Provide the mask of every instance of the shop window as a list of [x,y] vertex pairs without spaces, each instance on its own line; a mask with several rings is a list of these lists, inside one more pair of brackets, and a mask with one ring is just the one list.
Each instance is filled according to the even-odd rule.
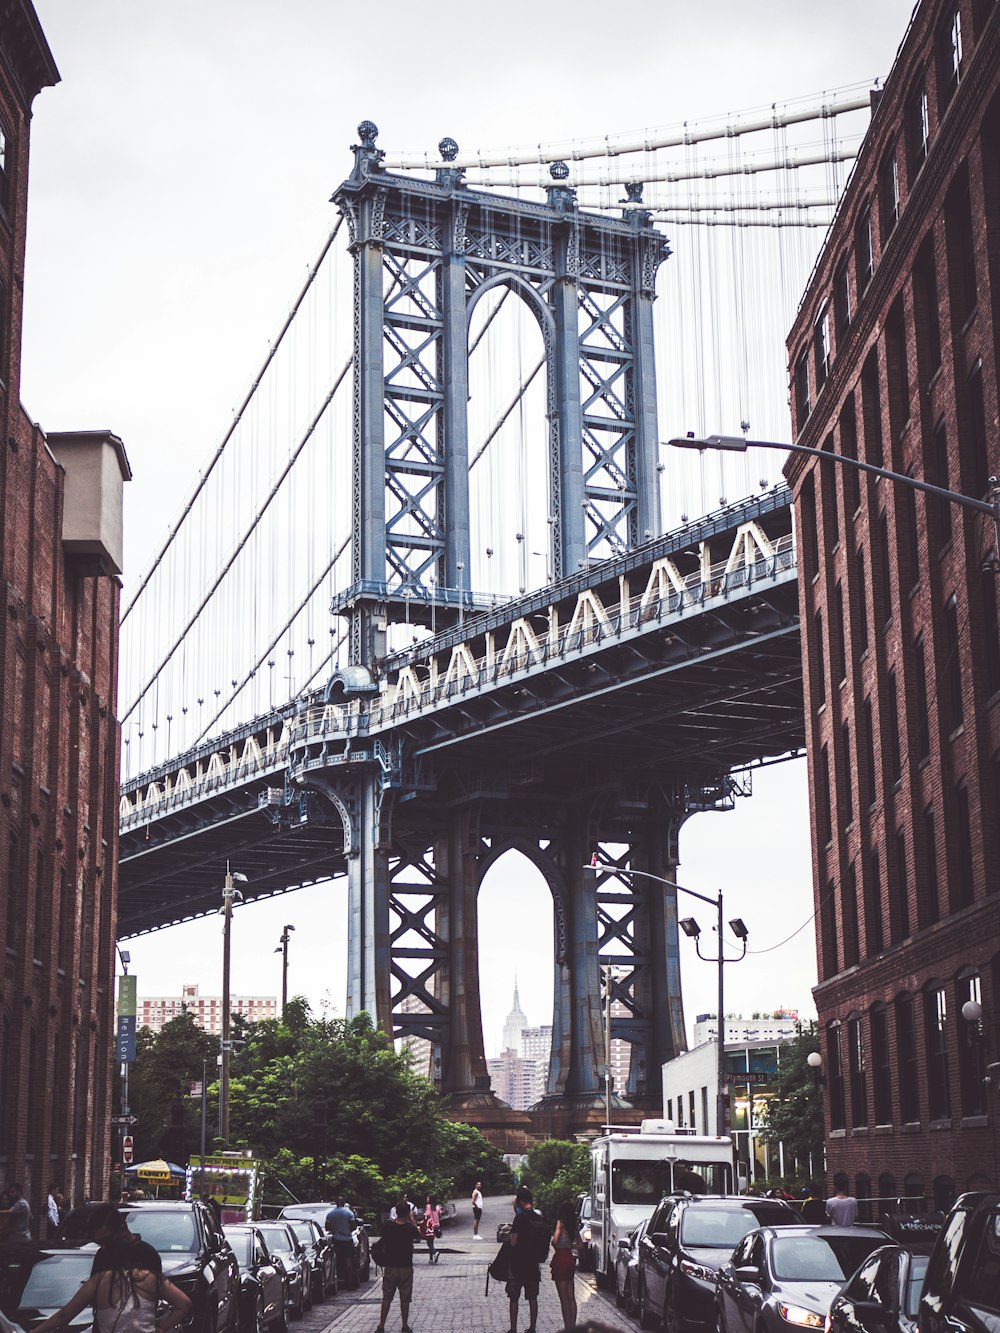
[[872,1008],[870,1018],[872,1079],[875,1124],[892,1124],[892,1079],[888,1011],[885,1005],[879,1004]]
[[848,1019],[847,1026],[848,1063],[851,1091],[851,1125],[856,1128],[868,1125],[867,1092],[867,1076],[862,1021],[859,1016]]
[[919,1088],[919,1077],[917,1056],[916,1019],[913,997],[903,994],[895,1002],[896,1051],[900,1106],[900,1119],[902,1123],[914,1123],[920,1121]]
[[959,1065],[959,1081],[962,1116],[967,1117],[984,1115],[987,1111],[985,1079],[986,1075],[986,1047],[983,1015],[973,1021],[966,1018],[962,1007],[971,1001],[982,1006],[982,994],[979,974],[971,974],[959,978],[956,984],[956,1005]]
[[924,1035],[928,1104],[928,1116],[931,1121],[945,1119],[951,1116],[951,1096],[948,1053],[948,1003],[946,990],[939,986],[933,986],[925,990],[923,997],[924,1013]]

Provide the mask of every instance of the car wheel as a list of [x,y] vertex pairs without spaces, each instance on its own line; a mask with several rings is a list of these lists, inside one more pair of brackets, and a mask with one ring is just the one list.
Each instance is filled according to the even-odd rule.
[[621,1307],[623,1306],[623,1296],[618,1276],[617,1267],[615,1273],[614,1285],[615,1287],[615,1300],[616,1306]]
[[644,1281],[640,1276],[639,1287],[639,1322],[642,1329],[652,1329],[656,1327],[657,1321],[649,1305]]
[[360,1268],[358,1276],[360,1282],[366,1283],[370,1280],[371,1264],[370,1252],[366,1250],[365,1259],[363,1264]]
[[626,1279],[624,1295],[624,1307],[626,1314],[631,1317],[635,1317],[637,1313],[637,1304],[632,1283]]
[[312,1275],[310,1270],[308,1277],[303,1279],[302,1286],[302,1291],[303,1311],[307,1311],[311,1310],[313,1304],[312,1291]]

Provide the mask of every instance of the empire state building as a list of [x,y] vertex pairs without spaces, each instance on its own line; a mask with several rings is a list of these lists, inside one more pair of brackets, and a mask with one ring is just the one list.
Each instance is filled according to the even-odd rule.
[[515,978],[515,984],[512,1009],[505,1020],[501,1051],[514,1051],[521,1055],[522,1045],[522,1033],[528,1026],[527,1018],[520,1005],[517,983]]

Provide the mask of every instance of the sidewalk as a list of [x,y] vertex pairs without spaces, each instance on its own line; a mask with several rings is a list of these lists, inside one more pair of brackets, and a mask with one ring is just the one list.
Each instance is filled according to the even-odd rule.
[[[438,1247],[442,1256],[435,1266],[427,1262],[425,1245],[415,1249],[413,1300],[408,1321],[416,1333],[465,1333],[469,1330],[482,1330],[486,1333],[506,1333],[509,1327],[509,1305],[504,1288],[490,1279],[488,1298],[484,1293],[488,1266],[497,1253],[496,1226],[511,1217],[511,1198],[505,1197],[484,1199],[484,1214],[480,1228],[483,1241],[473,1241],[470,1201],[459,1201],[457,1218],[445,1227]],[[325,1333],[328,1328],[340,1333],[373,1333],[378,1324],[381,1296],[380,1276],[356,1292],[344,1292],[312,1312],[289,1333]],[[615,1307],[614,1299],[597,1290],[592,1275],[576,1277],[578,1320],[595,1319],[616,1329],[634,1331],[637,1326]],[[564,1327],[558,1297],[546,1263],[541,1269],[537,1333],[556,1333]],[[387,1333],[397,1333],[401,1325],[397,1296],[386,1324]],[[521,1302],[517,1327],[524,1333],[530,1320],[526,1302]]]

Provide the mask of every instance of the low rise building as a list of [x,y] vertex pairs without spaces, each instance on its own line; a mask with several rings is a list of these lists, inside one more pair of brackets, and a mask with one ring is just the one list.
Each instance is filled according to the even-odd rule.
[[[210,1034],[222,1036],[222,996],[200,996],[198,985],[185,983],[180,996],[142,998],[138,1003],[138,1025],[147,1027],[158,1033],[166,1023],[181,1016],[186,1012],[190,1013],[197,1024]],[[230,995],[231,1016],[238,1015],[248,1023],[278,1019],[278,1002],[276,997]]]

